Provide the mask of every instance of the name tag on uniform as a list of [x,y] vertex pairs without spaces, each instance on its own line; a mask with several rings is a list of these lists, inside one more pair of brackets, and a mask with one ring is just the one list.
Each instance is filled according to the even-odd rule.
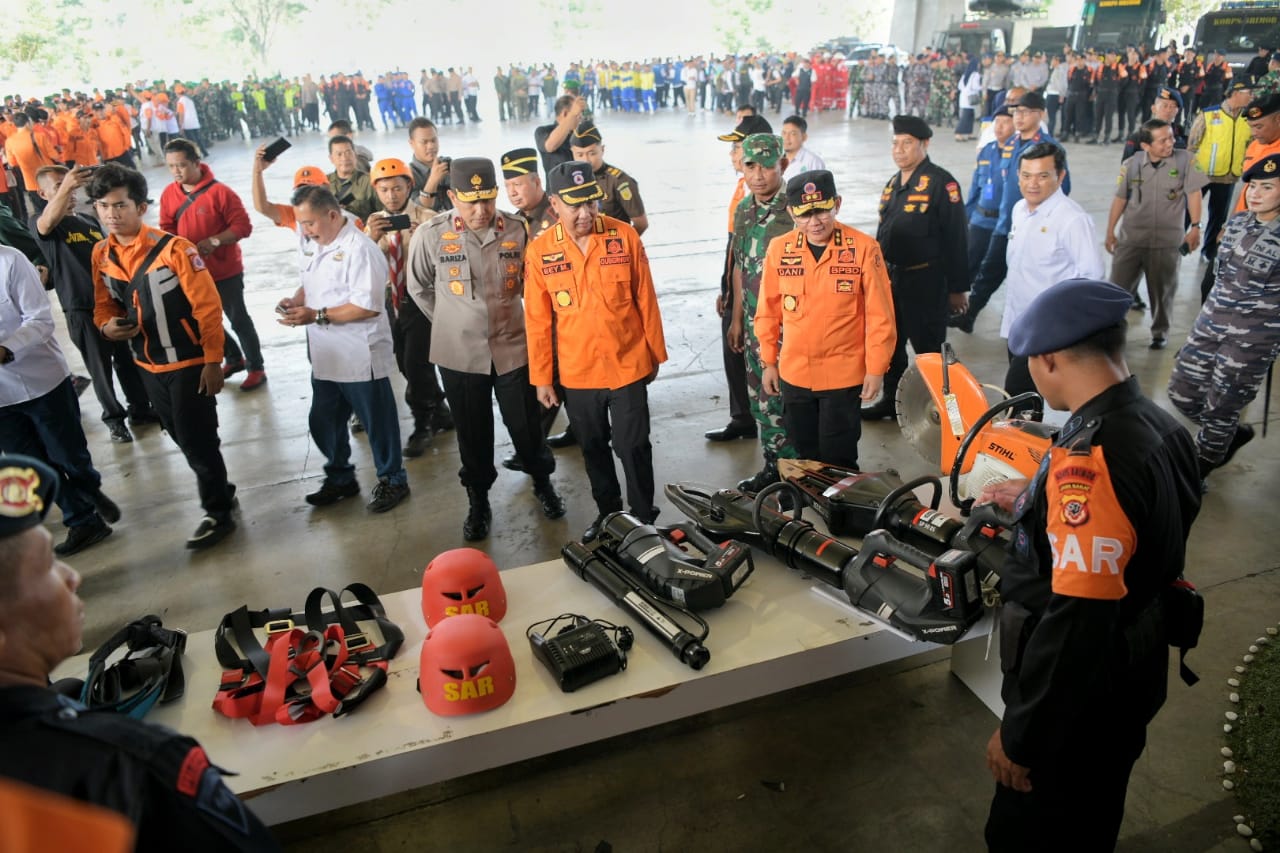
[[631,260],[629,255],[608,255],[600,258],[600,265],[620,265],[629,264]]
[[571,263],[567,262],[560,262],[558,263],[544,264],[541,269],[543,275],[550,275],[570,271],[572,267]]

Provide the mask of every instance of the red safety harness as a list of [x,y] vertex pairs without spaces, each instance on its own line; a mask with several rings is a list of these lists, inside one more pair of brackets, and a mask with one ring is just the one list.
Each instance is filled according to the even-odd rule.
[[[250,611],[246,605],[224,616],[215,635],[215,653],[225,671],[212,707],[229,718],[247,718],[255,725],[275,723],[286,725],[305,723],[331,713],[335,718],[351,712],[371,694],[386,684],[388,664],[403,643],[403,631],[387,618],[378,596],[366,584],[352,583],[339,593],[319,586],[308,595],[302,615],[285,608]],[[373,623],[384,642],[377,646],[366,629],[360,628],[360,622]],[[357,603],[343,605],[342,598],[349,592]],[[266,633],[266,644],[259,643],[258,629]],[[334,609],[322,611],[326,596]]]

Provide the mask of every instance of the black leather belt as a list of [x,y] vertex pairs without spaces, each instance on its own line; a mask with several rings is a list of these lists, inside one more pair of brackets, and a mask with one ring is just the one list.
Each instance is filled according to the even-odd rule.
[[894,264],[890,263],[886,265],[891,275],[897,272],[918,271],[929,268],[933,262],[930,261],[912,265]]

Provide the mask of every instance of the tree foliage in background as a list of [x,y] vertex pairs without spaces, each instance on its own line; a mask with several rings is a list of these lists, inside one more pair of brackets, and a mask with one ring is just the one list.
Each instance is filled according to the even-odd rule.
[[30,3],[18,5],[5,15],[6,25],[0,32],[0,70],[7,76],[12,75],[16,69],[71,77],[87,82],[91,57],[84,46],[82,36],[90,30],[94,22],[81,0],[55,0],[50,3]]
[[773,10],[775,0],[711,0],[710,4],[716,19],[715,29],[727,51],[737,55],[745,50],[768,51],[774,47],[765,33],[765,28],[761,26],[763,18]]
[[307,9],[306,5],[295,0],[223,0],[228,19],[234,24],[229,34],[233,40],[245,45],[251,52],[254,60],[264,68],[269,67],[271,47],[282,28],[291,23],[296,23]]
[[551,45],[556,52],[577,45],[586,49],[590,43],[590,33],[599,28],[608,26],[604,12],[604,6],[602,0],[538,0],[545,21],[549,22]]
[[1193,33],[1196,25],[1200,17],[1217,6],[1220,0],[1164,0],[1163,7],[1166,15],[1166,19],[1163,30],[1166,36],[1165,40],[1172,38],[1183,32]]

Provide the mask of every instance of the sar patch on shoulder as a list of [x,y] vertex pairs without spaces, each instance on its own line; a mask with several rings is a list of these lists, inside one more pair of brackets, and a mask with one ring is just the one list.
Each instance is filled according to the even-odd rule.
[[955,181],[946,183],[945,187],[948,193],[949,201],[952,203],[961,203],[962,199],[959,187]]
[[192,265],[196,270],[201,271],[205,270],[206,266],[196,247],[191,247],[186,250],[186,253]]
[[1087,495],[1075,493],[1061,495],[1060,502],[1061,520],[1068,525],[1075,527],[1086,523],[1089,519],[1088,499]]

